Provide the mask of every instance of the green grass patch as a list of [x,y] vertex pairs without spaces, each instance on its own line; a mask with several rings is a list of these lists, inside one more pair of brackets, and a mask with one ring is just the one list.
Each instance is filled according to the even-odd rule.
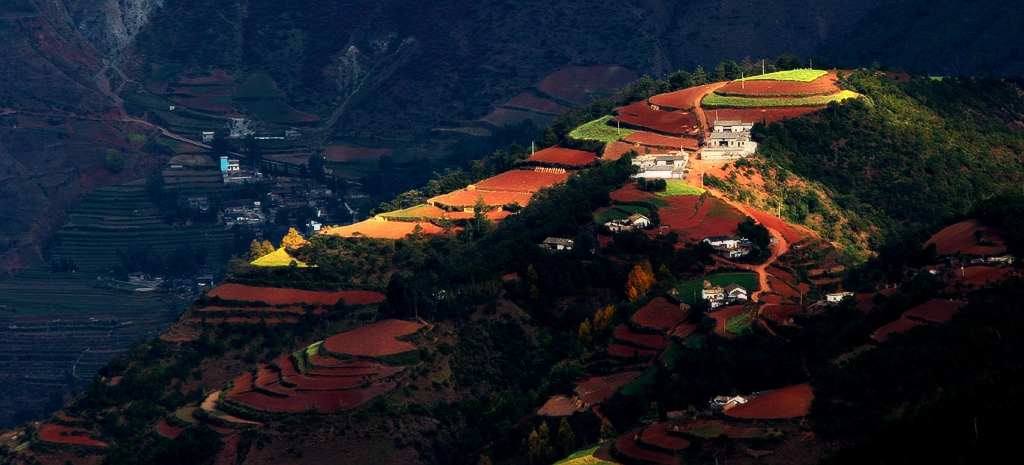
[[725,327],[725,331],[733,334],[740,335],[748,330],[755,319],[755,312],[751,310],[743,313],[732,318],[727,321]]
[[435,207],[423,204],[399,210],[383,213],[379,216],[390,218],[408,220],[419,220],[436,219],[440,217],[437,213]]
[[603,444],[599,444],[576,452],[572,454],[568,457],[557,462],[553,465],[616,465],[612,462],[605,461],[592,456]]
[[308,265],[288,255],[284,248],[280,248],[271,253],[263,256],[251,262],[251,265],[265,267],[274,267],[291,266],[291,262],[295,262],[297,267],[302,268],[308,267]]
[[663,197],[674,196],[698,196],[704,194],[705,190],[689,185],[685,181],[676,179],[666,179],[667,187],[665,191],[659,192],[656,194]]
[[146,143],[148,139],[145,135],[141,134],[133,133],[129,133],[126,137],[129,142],[135,144],[142,144]]
[[622,128],[620,129],[608,124],[612,116],[608,115],[587,123],[573,130],[569,135],[571,138],[579,140],[594,140],[604,142],[614,142],[636,131],[630,129]]
[[613,208],[621,210],[631,215],[633,214],[650,215],[650,209],[642,206],[628,205],[620,205]]
[[726,425],[720,422],[709,422],[691,430],[690,433],[696,436],[706,438],[716,438],[725,433]]
[[150,80],[157,82],[171,82],[175,80],[183,69],[182,65],[173,63],[159,65],[154,67],[151,73]]
[[793,98],[757,98],[724,96],[713,93],[706,96],[702,101],[702,105],[713,107],[733,107],[742,108],[765,107],[814,106],[825,105],[833,101],[839,101],[850,98],[861,97],[858,93],[846,90],[842,90],[839,94]]
[[675,297],[681,301],[693,305],[700,297],[704,281],[708,281],[713,285],[723,287],[734,283],[739,285],[752,292],[759,288],[757,276],[755,273],[725,273],[705,277],[687,282],[675,288],[677,293]]
[[827,71],[822,70],[804,69],[793,69],[795,70],[780,71],[761,75],[751,76],[741,79],[737,79],[736,82],[743,81],[765,80],[786,81],[811,82],[818,78],[827,74]]
[[190,424],[194,424],[198,423],[198,419],[194,418],[194,413],[197,407],[184,407],[179,409],[175,413],[175,417],[182,421]]
[[616,208],[611,208],[597,215],[595,219],[599,224],[603,224],[612,221],[625,219],[629,217],[630,215],[623,211]]

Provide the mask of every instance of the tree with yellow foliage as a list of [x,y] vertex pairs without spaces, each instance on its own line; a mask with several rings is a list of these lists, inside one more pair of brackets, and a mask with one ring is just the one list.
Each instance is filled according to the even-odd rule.
[[629,300],[633,301],[646,294],[657,282],[655,278],[651,264],[648,260],[644,260],[635,266],[628,276],[626,286],[626,294]]
[[289,230],[285,237],[282,239],[280,247],[285,248],[289,248],[295,245],[301,244],[305,242],[303,238],[295,228],[289,228]]

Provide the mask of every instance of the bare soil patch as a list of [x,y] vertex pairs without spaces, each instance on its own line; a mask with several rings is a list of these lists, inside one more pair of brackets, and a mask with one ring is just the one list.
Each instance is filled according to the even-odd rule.
[[673,328],[684,320],[687,313],[680,308],[678,304],[673,303],[662,297],[657,297],[636,312],[632,317],[632,321],[639,326],[660,331],[666,331]]
[[209,293],[213,296],[231,300],[263,302],[272,305],[302,303],[329,305],[335,305],[339,300],[343,300],[349,305],[361,305],[380,302],[384,300],[383,294],[370,291],[360,291],[356,290],[331,292],[325,291],[313,291],[285,288],[257,287],[233,283],[229,283],[219,286]]
[[324,342],[324,348],[330,352],[354,355],[376,357],[396,354],[416,349],[413,344],[396,340],[395,338],[413,333],[423,327],[422,323],[391,319],[375,322],[350,331],[332,336]]
[[932,299],[904,313],[905,316],[937,323],[941,323],[948,322],[959,309],[964,306],[966,302],[957,300],[937,299]]
[[811,386],[807,383],[791,386],[773,391],[758,397],[744,404],[739,405],[725,411],[725,415],[740,418],[773,419],[802,417],[807,415],[810,411],[811,403],[814,397]]
[[83,445],[101,447],[108,447],[108,443],[94,440],[89,437],[89,431],[82,428],[74,427],[67,427],[55,424],[47,424],[42,426],[39,432],[39,438],[44,441],[56,443]]
[[[959,253],[973,255],[997,255],[1005,253],[1007,249],[1001,236],[1001,230],[983,225],[976,219],[969,219],[944,228],[929,239],[925,245],[935,244],[937,254],[942,255],[954,254]],[[983,241],[991,242],[993,245],[980,245],[975,235],[978,230],[983,232]]]

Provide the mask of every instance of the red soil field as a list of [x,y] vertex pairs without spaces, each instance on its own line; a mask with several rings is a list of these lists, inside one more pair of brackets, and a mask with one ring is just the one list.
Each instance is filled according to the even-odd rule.
[[670,330],[680,323],[685,319],[686,312],[680,308],[678,304],[674,304],[663,297],[657,297],[640,309],[632,316],[631,320],[639,326],[662,331]]
[[370,219],[356,224],[323,230],[321,234],[335,235],[345,237],[364,237],[386,239],[403,239],[414,233],[416,226],[420,227],[424,235],[435,235],[441,233],[443,229],[429,222],[413,222],[381,221]]
[[[500,221],[514,214],[510,211],[506,210],[497,211],[499,210],[492,210],[485,213],[483,216],[492,221]],[[447,213],[445,217],[455,220],[467,220],[475,217],[475,212],[466,212],[455,212]]]
[[510,108],[523,109],[540,113],[555,115],[560,115],[569,111],[570,108],[547,99],[528,92],[524,92],[514,97],[503,105]]
[[638,434],[638,430],[633,430],[621,436],[615,441],[614,448],[617,452],[631,459],[640,463],[672,464],[676,463],[675,455],[657,452],[642,448],[635,442],[634,438]]
[[558,417],[570,416],[578,410],[577,406],[574,399],[570,397],[562,395],[557,395],[550,398],[538,411],[539,415]]
[[611,344],[607,350],[610,355],[617,357],[627,358],[640,357],[647,357],[657,355],[659,351],[652,349],[642,349],[618,343]]
[[342,145],[334,145],[327,147],[324,151],[324,157],[327,161],[336,162],[361,161],[376,160],[384,156],[389,156],[393,154],[393,150],[388,148],[371,148]]
[[390,391],[397,385],[393,381],[372,386],[366,389],[306,392],[298,391],[287,397],[277,397],[254,391],[242,393],[234,397],[233,400],[260,410],[275,412],[305,412],[334,413],[346,409],[354,408],[377,396]]
[[291,355],[284,355],[275,360],[275,362],[279,368],[283,378],[286,377],[293,376],[299,373],[294,361]]
[[266,365],[261,365],[255,378],[254,385],[260,387],[265,386],[278,381],[281,379],[279,371],[273,367]]
[[220,285],[210,292],[210,296],[215,296],[230,300],[255,301],[264,302],[271,305],[302,303],[332,305],[343,299],[349,305],[361,305],[380,302],[384,300],[384,295],[376,292],[355,290],[330,292],[326,291],[313,291],[285,288],[255,287],[232,283]]
[[906,317],[924,320],[937,323],[941,323],[948,322],[957,311],[967,303],[963,301],[940,299],[933,299],[904,313]]
[[654,110],[645,102],[639,102],[615,109],[618,115],[612,119],[625,125],[647,129],[657,132],[675,136],[694,133],[698,125],[696,116],[691,113],[680,111],[671,111]]
[[685,338],[693,334],[696,330],[696,326],[691,324],[681,324],[673,330],[671,335],[675,337],[681,338]]
[[837,93],[841,90],[835,85],[834,78],[826,74],[810,82],[762,80],[757,80],[737,82],[733,81],[716,90],[716,94],[725,95],[757,97],[823,95]]
[[709,236],[735,234],[737,225],[743,219],[744,215],[727,204],[715,198],[710,197],[700,204],[699,210],[695,208],[700,201],[700,196],[674,196],[663,198],[670,203],[670,207],[662,207],[659,211],[661,222],[670,226],[671,230],[679,232],[681,236],[686,237],[691,241],[695,242]]
[[307,312],[300,307],[285,307],[281,308],[275,307],[238,307],[216,306],[206,306],[208,307],[197,308],[196,311],[206,313],[231,312],[264,313],[281,313],[304,314]]
[[559,173],[524,170],[510,170],[468,186],[467,190],[503,192],[534,193],[544,188],[567,181],[570,173]]
[[617,190],[610,193],[610,198],[616,202],[631,202],[644,199],[655,199],[659,198],[650,193],[639,190],[636,183],[630,183]]
[[706,95],[722,85],[719,83],[715,83],[693,87],[677,91],[654,96],[649,99],[650,103],[666,109],[692,110],[695,106],[695,103],[700,101]]
[[856,294],[855,298],[856,300],[856,307],[861,310],[865,312],[869,311],[874,307],[874,303],[875,293],[866,293],[864,294]]
[[688,424],[676,430],[680,432],[689,433],[707,424],[716,424],[724,426],[723,431],[726,436],[733,439],[741,439],[745,438],[758,437],[763,435],[764,428],[736,426],[724,424],[720,421],[715,420],[711,421],[699,421]]
[[686,449],[691,444],[688,440],[668,434],[671,422],[664,422],[645,428],[641,434],[640,441],[643,443],[675,451]]
[[373,376],[388,377],[403,371],[403,367],[394,367],[374,363],[356,362],[350,362],[341,366],[329,368],[319,368],[306,372],[306,375],[312,377],[358,377]]
[[766,270],[768,273],[777,277],[783,281],[787,283],[793,282],[793,275],[789,272],[774,266],[769,266]]
[[420,329],[423,325],[419,323],[392,319],[380,321],[363,326],[350,331],[332,336],[324,341],[324,348],[333,353],[341,353],[353,355],[375,357],[396,354],[416,349],[415,345],[395,340],[395,338],[413,333]]
[[966,283],[973,284],[978,286],[988,284],[999,282],[1005,280],[1011,273],[1011,269],[998,267],[984,266],[973,266],[965,268],[961,274]]
[[[636,131],[623,138],[623,141],[641,146],[678,150],[679,149],[696,150],[699,145],[697,140],[693,138],[686,138],[670,136],[643,131]],[[644,154],[644,147],[634,147],[638,154]]]
[[633,150],[637,149],[631,145],[620,142],[611,142],[606,144],[604,151],[602,155],[602,160],[607,161],[614,161],[619,159],[623,155]]
[[55,424],[44,424],[39,432],[39,438],[44,441],[56,443],[83,445],[102,447],[109,447],[106,443],[94,440],[89,437],[89,431],[82,428],[72,427],[67,427]]
[[766,304],[781,304],[784,302],[784,298],[780,295],[773,294],[765,292],[762,292],[758,297],[758,302]]
[[316,367],[341,367],[350,364],[351,362],[324,355],[316,354],[308,355],[309,362]]
[[[997,255],[1005,253],[1007,249],[1003,243],[1000,230],[983,225],[976,219],[969,219],[944,228],[929,239],[925,245],[936,244],[936,252],[940,255],[945,255],[958,253],[974,255]],[[994,242],[994,246],[980,246],[974,235],[979,229],[984,232],[983,240]]]
[[790,224],[779,218],[769,214],[749,207],[746,212],[759,223],[770,229],[778,231],[786,241],[792,244],[812,235],[810,231],[803,227]]
[[254,388],[254,377],[251,372],[247,372],[234,380],[234,386],[228,394],[228,398],[242,392],[248,391]]
[[745,404],[738,405],[725,411],[725,415],[740,418],[771,419],[790,418],[806,416],[809,412],[813,398],[813,392],[811,386],[807,383],[790,386],[770,392],[751,400]]
[[763,306],[760,311],[760,315],[764,318],[780,324],[788,324],[793,314],[800,312],[802,307],[798,305],[781,305],[769,304]]
[[374,377],[325,377],[313,378],[302,375],[298,375],[288,379],[287,382],[293,385],[289,388],[299,391],[327,391],[353,389],[362,386],[371,380]]
[[536,162],[556,164],[571,166],[584,166],[594,162],[597,158],[596,153],[558,147],[552,147],[536,152],[525,160],[528,162]]
[[575,390],[577,394],[585,405],[591,405],[609,398],[618,389],[628,384],[641,375],[642,371],[627,371],[620,373],[598,377],[591,378],[577,383]]
[[627,325],[620,325],[614,332],[614,338],[618,340],[630,343],[637,346],[653,349],[660,349],[664,343],[664,336],[655,334],[643,334],[635,332]]
[[160,434],[166,437],[173,439],[180,435],[185,428],[178,426],[171,425],[165,421],[161,421],[161,422],[157,424],[157,429]]
[[799,291],[788,284],[773,276],[768,276],[768,281],[769,285],[773,291],[778,294],[784,299],[795,298],[799,298],[800,294]]
[[213,325],[222,323],[239,324],[259,324],[261,321],[268,325],[272,325],[286,323],[298,323],[298,317],[221,317],[212,317],[204,316],[201,318],[192,318],[185,320],[194,323],[200,323],[208,325]]
[[731,319],[745,312],[748,309],[743,305],[732,305],[723,307],[719,310],[713,312],[709,312],[708,315],[716,321],[715,332],[721,336],[728,338],[734,338],[736,335],[725,331],[725,324]]
[[592,66],[568,66],[561,68],[537,83],[536,87],[545,94],[579,105],[587,104],[588,96],[594,93],[611,93],[633,82],[639,77],[636,72],[619,66],[596,65]]
[[491,207],[498,207],[509,204],[517,203],[523,207],[530,203],[533,193],[504,192],[487,192],[476,190],[460,189],[447,194],[440,195],[429,199],[427,203],[454,208],[461,209],[474,207],[481,198],[485,204]]
[[911,319],[901,315],[901,318],[893,322],[887,324],[875,331],[872,335],[873,339],[879,342],[883,342],[889,338],[891,334],[903,332],[920,325],[925,324],[920,321]]
[[709,121],[713,121],[717,119],[724,120],[739,120],[745,122],[764,122],[767,124],[787,118],[791,118],[801,116],[821,109],[823,107],[769,107],[767,108],[751,108],[745,109],[725,108],[710,110],[706,110]]

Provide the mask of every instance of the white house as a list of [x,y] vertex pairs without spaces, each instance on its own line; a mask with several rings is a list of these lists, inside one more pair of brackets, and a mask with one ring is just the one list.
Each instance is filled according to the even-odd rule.
[[848,297],[852,297],[856,294],[852,292],[839,292],[833,293],[826,294],[826,301],[829,303],[837,303],[841,302],[844,298]]
[[563,250],[572,250],[574,244],[573,240],[565,238],[548,237],[541,243],[541,247],[550,250],[558,251]]
[[703,239],[703,242],[707,243],[713,247],[718,248],[734,249],[739,246],[741,242],[745,241],[746,239],[738,236],[722,235],[720,236],[710,236]]
[[711,286],[707,283],[703,289],[702,288],[701,295],[702,299],[708,300],[713,302],[723,300],[725,297],[725,293],[724,289],[720,286]]
[[730,300],[744,300],[744,301],[748,299],[748,291],[740,285],[734,284],[730,284],[724,288],[725,297]]
[[714,132],[748,132],[752,129],[753,123],[751,122],[744,122],[737,120],[716,120],[713,125],[712,130]]
[[651,221],[646,216],[639,214],[633,214],[628,218],[629,224],[635,228],[646,228],[651,226]]

